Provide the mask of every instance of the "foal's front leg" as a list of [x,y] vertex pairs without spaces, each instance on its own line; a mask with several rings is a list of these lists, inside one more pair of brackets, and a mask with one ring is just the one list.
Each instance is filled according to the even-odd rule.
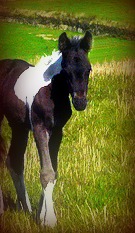
[[40,200],[38,213],[38,217],[41,221],[44,226],[44,224],[47,226],[53,227],[56,225],[57,221],[54,211],[52,196],[54,187],[55,185],[55,173],[53,169],[51,160],[49,152],[49,134],[47,130],[42,123],[34,126],[34,135],[36,142],[40,158],[41,169],[40,174],[40,178],[42,186],[42,192]]

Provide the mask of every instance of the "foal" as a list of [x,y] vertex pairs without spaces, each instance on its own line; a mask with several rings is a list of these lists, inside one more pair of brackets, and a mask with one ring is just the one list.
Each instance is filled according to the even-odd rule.
[[[12,135],[11,144],[7,159],[7,166],[9,170],[15,186],[19,205],[26,211],[32,212],[31,206],[25,186],[23,173],[24,169],[24,155],[27,144],[29,130],[32,129],[39,155],[41,168],[40,175],[40,179],[42,187],[42,192],[38,212],[38,217],[43,224],[53,227],[57,222],[53,207],[52,194],[54,186],[56,182],[57,172],[57,157],[62,137],[62,129],[71,116],[72,112],[70,103],[69,94],[71,95],[73,105],[76,110],[81,111],[85,109],[87,104],[87,97],[88,81],[91,68],[88,58],[88,52],[91,48],[92,36],[88,30],[82,38],[75,37],[71,39],[68,38],[65,32],[60,35],[58,44],[59,50],[55,57],[51,56],[42,71],[40,69],[40,64],[38,67],[34,67],[26,62],[21,60],[4,60],[0,62],[0,123],[2,122],[4,115],[5,115],[12,130]],[[33,93],[34,83],[36,81],[36,89]],[[30,86],[26,84],[31,78]],[[38,84],[37,80],[43,84],[39,85]],[[33,97],[29,96],[32,91]],[[20,84],[22,88],[18,89]]]

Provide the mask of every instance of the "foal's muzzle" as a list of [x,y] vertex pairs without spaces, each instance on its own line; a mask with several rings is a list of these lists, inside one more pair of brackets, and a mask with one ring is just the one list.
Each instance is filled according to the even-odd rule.
[[72,98],[72,102],[74,106],[77,111],[81,111],[85,110],[85,109],[87,105],[86,92],[82,91],[77,91],[79,92],[74,92]]

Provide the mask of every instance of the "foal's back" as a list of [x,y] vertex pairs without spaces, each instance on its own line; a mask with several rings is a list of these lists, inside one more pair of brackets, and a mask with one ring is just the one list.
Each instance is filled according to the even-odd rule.
[[32,66],[26,62],[22,60],[14,59],[16,60],[6,59],[0,61],[0,93],[2,93],[3,92],[5,88],[10,90],[11,89],[14,87],[16,81],[20,75],[24,70],[28,69],[29,66]]

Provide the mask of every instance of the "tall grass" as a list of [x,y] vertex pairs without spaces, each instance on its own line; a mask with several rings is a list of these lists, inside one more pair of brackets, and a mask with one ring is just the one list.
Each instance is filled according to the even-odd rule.
[[[134,141],[135,137],[135,92],[134,88],[135,84],[135,63],[132,59],[121,62],[114,62],[94,65],[92,74],[90,78],[88,97],[89,101],[87,109],[83,112],[78,112],[73,109],[73,113],[72,117],[64,129],[64,135],[59,154],[59,175],[54,193],[55,208],[58,220],[58,224],[53,230],[49,229],[44,229],[36,225],[31,216],[18,213],[8,207],[1,219],[1,225],[4,232],[64,232],[97,233],[101,232],[114,233],[119,233],[134,232],[134,220],[135,213],[134,198],[135,194],[134,189],[135,175],[134,177],[135,161],[134,157],[135,145]],[[26,153],[25,170],[25,174],[26,184],[35,214],[41,189],[39,178],[39,160],[33,137],[31,132]],[[1,186],[6,200],[9,200],[9,195],[14,199],[9,201],[12,205],[15,201],[15,192],[10,177],[5,167],[0,174],[2,182]],[[10,131],[5,120],[3,128],[3,134],[9,145]]]

